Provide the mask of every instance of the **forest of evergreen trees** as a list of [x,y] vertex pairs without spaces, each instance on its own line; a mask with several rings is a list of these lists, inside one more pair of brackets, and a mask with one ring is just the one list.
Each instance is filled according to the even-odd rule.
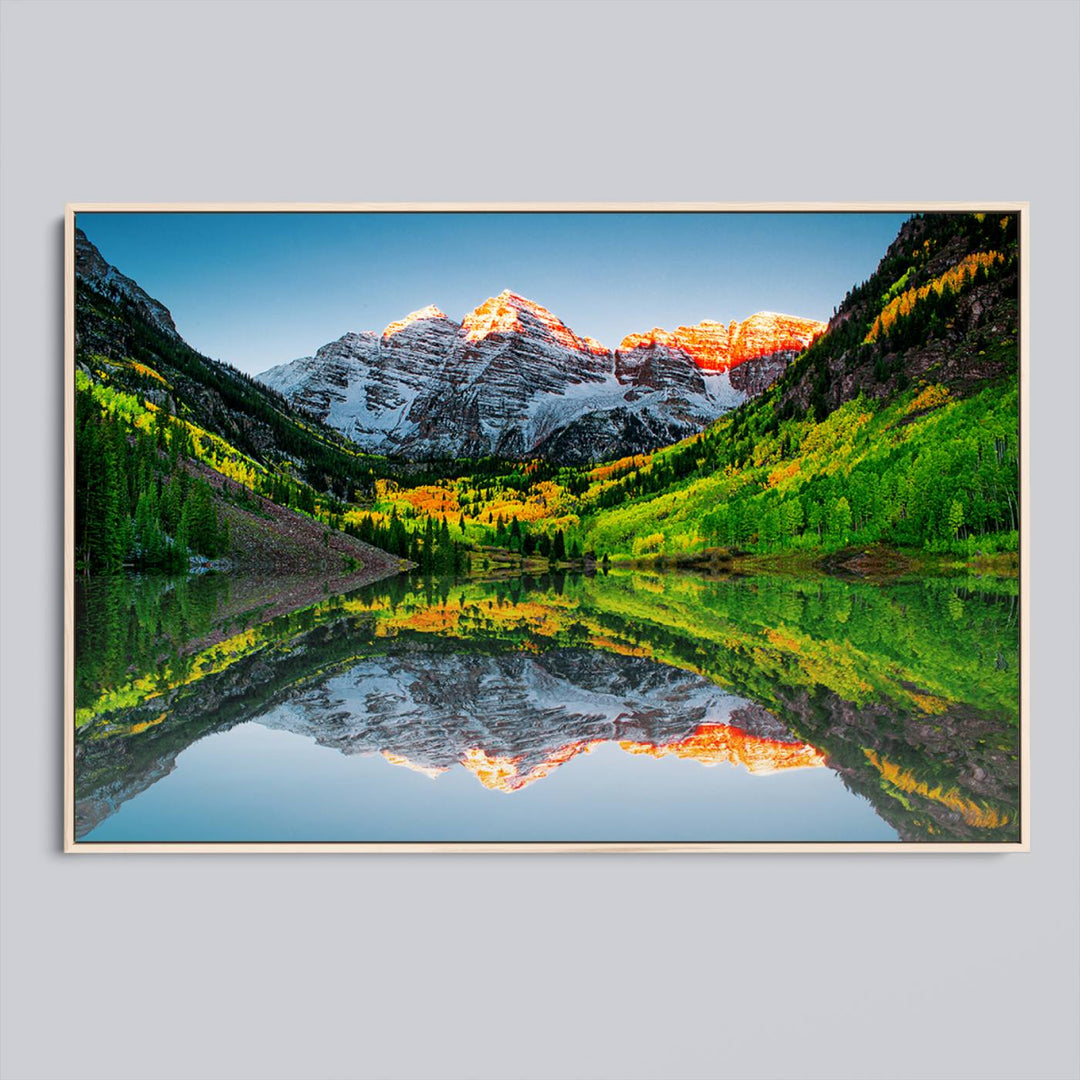
[[192,554],[212,559],[227,552],[229,544],[228,522],[213,505],[210,485],[181,465],[187,456],[178,438],[167,443],[162,424],[149,433],[137,430],[133,438],[123,420],[103,412],[87,389],[76,391],[75,438],[76,564],[86,570],[113,571],[125,566],[140,568],[186,569]]
[[467,545],[451,539],[449,523],[444,519],[438,526],[432,517],[427,517],[422,531],[407,528],[404,520],[394,510],[385,523],[368,514],[359,515],[358,520],[348,520],[344,526],[344,531],[362,541],[415,563],[424,573],[459,573],[468,567]]

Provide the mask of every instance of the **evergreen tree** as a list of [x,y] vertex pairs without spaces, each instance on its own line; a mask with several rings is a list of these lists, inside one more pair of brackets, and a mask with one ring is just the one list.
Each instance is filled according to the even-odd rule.
[[551,561],[558,562],[565,561],[566,555],[564,535],[562,530],[557,530],[554,535],[551,548],[550,557]]

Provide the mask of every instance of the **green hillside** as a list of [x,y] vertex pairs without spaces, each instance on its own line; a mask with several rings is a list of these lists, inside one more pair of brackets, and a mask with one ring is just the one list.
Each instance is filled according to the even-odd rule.
[[870,280],[848,293],[825,334],[794,362],[772,389],[721,419],[705,433],[652,455],[595,471],[579,509],[581,542],[598,552],[639,556],[686,553],[719,547],[765,552],[783,549],[831,550],[873,542],[961,554],[1016,549],[1019,520],[1018,251],[1015,217],[949,214],[916,217],[907,223]]

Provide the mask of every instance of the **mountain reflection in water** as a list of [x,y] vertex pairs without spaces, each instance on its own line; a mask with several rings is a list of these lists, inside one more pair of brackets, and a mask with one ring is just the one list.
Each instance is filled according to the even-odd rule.
[[366,660],[322,682],[261,717],[263,725],[313,737],[319,743],[347,754],[380,753],[392,762],[434,777],[461,763],[492,791],[516,792],[547,775],[554,768],[606,741],[632,753],[673,753],[711,764],[730,761],[757,773],[781,768],[824,764],[821,754],[794,738],[773,716],[699,676],[652,660],[579,648],[556,648],[542,654],[510,653],[499,655],[448,653],[405,643],[390,654]]
[[[282,582],[222,575],[191,579],[98,579],[81,585],[77,610],[76,719],[76,835],[86,839],[294,839],[303,819],[303,839],[474,839],[506,838],[624,840],[631,821],[651,820],[664,839],[804,839],[817,811],[814,839],[1013,840],[1019,838],[1018,637],[1016,584],[955,578],[886,585],[770,578],[715,580],[691,576],[614,572],[492,582],[394,578],[343,596],[300,595],[297,610],[281,611]],[[266,740],[222,738],[253,723],[273,733],[274,769],[260,783],[276,788],[273,814],[251,822],[233,807],[258,769]],[[339,770],[352,761],[347,787],[331,798],[330,762],[300,746],[328,748]],[[422,795],[409,772],[435,780]],[[357,785],[368,785],[369,802],[356,804]]]

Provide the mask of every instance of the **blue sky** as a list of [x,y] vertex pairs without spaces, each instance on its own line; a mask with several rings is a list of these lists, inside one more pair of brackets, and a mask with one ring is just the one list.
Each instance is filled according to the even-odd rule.
[[348,331],[378,329],[412,311],[433,303],[455,319],[507,287],[549,308],[575,331],[614,347],[628,333],[713,319],[724,323],[765,309],[826,320],[849,288],[867,278],[908,215],[891,213],[634,213],[458,214],[220,213],[80,213],[77,222],[107,259],[170,309],[182,336],[199,351],[253,373],[312,352]]

